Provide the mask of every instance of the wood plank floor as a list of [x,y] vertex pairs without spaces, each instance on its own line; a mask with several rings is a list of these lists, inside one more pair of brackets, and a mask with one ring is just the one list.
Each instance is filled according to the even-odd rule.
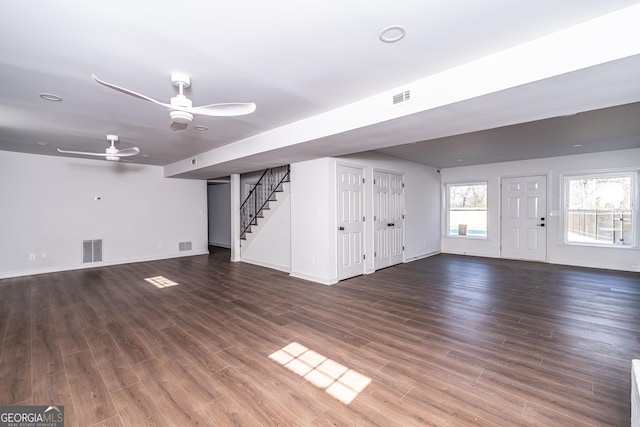
[[[294,279],[283,273],[247,264],[229,262],[229,251],[216,248],[208,255],[0,280],[0,405],[65,405],[66,426],[272,426],[486,426],[628,426],[630,414],[630,362],[640,356],[640,274],[491,259],[439,255],[348,280],[330,287]],[[158,288],[145,278],[162,284],[177,285]]]

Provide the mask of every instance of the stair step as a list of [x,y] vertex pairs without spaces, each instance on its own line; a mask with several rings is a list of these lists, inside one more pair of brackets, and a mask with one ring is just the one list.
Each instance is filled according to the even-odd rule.
[[[262,191],[268,190],[270,195],[264,203],[264,206],[252,217],[248,218],[250,221],[246,230],[241,235],[240,239],[247,241],[249,238],[248,233],[252,233],[252,227],[258,226],[258,218],[265,218],[265,211],[270,210],[270,202],[278,202],[277,193],[283,193],[286,191],[283,184],[291,182],[288,169],[287,168],[287,173],[276,186],[275,182],[268,179],[263,184],[261,179],[258,185],[264,185]],[[265,170],[265,174],[269,171]]]

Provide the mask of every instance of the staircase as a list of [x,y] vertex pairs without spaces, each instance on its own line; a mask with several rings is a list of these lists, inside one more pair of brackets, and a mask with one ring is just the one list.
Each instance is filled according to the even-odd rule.
[[258,182],[241,205],[240,210],[240,240],[246,241],[253,228],[258,225],[258,218],[264,218],[265,211],[270,209],[269,204],[276,201],[277,193],[283,192],[283,187],[285,183],[289,182],[290,170],[288,165],[266,169]]

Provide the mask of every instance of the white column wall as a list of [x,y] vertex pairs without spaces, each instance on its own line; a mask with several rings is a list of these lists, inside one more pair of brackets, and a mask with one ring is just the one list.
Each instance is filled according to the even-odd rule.
[[241,203],[240,174],[230,174],[230,201],[231,229],[230,233],[231,237],[231,256],[230,258],[232,262],[237,262],[241,260],[240,235],[240,207]]
[[335,172],[333,164],[328,157],[314,160],[291,164],[291,276],[297,277],[324,284],[332,284],[337,282],[337,250],[336,235]]

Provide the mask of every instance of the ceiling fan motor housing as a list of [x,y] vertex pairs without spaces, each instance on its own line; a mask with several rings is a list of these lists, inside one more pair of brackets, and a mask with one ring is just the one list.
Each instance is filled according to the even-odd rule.
[[173,122],[182,123],[190,123],[193,118],[193,114],[189,112],[182,109],[181,108],[187,109],[192,107],[192,101],[184,95],[180,94],[171,98],[170,102],[171,106],[178,108],[170,111],[170,117]]

